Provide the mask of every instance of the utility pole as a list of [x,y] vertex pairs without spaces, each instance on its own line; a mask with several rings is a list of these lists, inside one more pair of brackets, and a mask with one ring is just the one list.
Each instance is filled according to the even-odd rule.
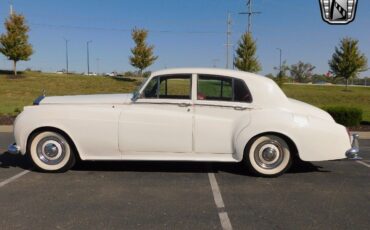
[[226,52],[226,69],[229,69],[230,62],[229,57],[230,59],[230,47],[233,45],[230,42],[231,34],[232,34],[231,30],[232,22],[231,15],[232,14],[228,13],[227,22],[227,35]]
[[89,53],[89,43],[93,42],[90,40],[91,41],[87,41],[87,74],[89,77],[90,73],[90,65],[89,58],[90,60]]
[[252,0],[247,0],[247,2],[248,12],[241,12],[238,14],[244,14],[248,15],[248,21],[247,28],[247,32],[250,33],[252,32],[252,19],[253,15],[260,14],[261,14],[261,12],[257,12],[253,11],[252,6]]
[[65,42],[66,56],[66,74],[70,73],[69,72],[69,68],[68,57],[69,56],[68,53],[68,42],[70,41],[64,38]]

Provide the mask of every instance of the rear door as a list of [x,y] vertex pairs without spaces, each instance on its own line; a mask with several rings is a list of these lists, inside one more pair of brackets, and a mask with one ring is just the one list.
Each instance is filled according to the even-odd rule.
[[197,78],[197,98],[195,99],[194,110],[194,149],[196,153],[205,153],[228,154],[235,153],[233,143],[235,132],[242,118],[244,124],[249,122],[249,111],[251,108],[252,97],[243,79],[241,79],[223,76],[207,75],[203,75],[199,74]]

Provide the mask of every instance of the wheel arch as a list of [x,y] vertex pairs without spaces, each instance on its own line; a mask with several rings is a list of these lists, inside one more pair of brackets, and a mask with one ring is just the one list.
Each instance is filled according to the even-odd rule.
[[287,135],[280,132],[268,131],[267,132],[263,132],[255,135],[248,140],[244,147],[243,152],[242,160],[246,159],[245,158],[246,151],[248,151],[248,150],[255,140],[257,138],[263,136],[270,135],[274,135],[279,137],[286,141],[289,147],[289,149],[292,153],[292,156],[296,159],[300,159],[299,152],[296,144],[293,140],[292,138]]
[[81,159],[79,153],[79,152],[75,143],[69,134],[63,130],[52,126],[43,126],[35,129],[28,135],[26,143],[26,153],[29,153],[30,143],[31,139],[37,134],[43,132],[52,131],[50,132],[55,132],[61,135],[65,138],[66,138],[69,143],[71,146],[75,155],[78,159]]

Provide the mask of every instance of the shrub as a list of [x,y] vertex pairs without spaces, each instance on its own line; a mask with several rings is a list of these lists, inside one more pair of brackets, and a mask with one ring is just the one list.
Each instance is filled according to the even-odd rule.
[[337,106],[333,107],[325,107],[324,110],[325,110],[333,117],[336,122],[345,126],[358,126],[362,120],[362,115],[363,111],[361,109],[354,107],[348,107]]

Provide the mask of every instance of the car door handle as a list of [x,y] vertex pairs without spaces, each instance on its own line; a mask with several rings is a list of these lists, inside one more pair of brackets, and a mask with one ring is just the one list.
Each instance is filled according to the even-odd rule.
[[180,107],[188,107],[192,105],[189,103],[181,103],[177,105]]

